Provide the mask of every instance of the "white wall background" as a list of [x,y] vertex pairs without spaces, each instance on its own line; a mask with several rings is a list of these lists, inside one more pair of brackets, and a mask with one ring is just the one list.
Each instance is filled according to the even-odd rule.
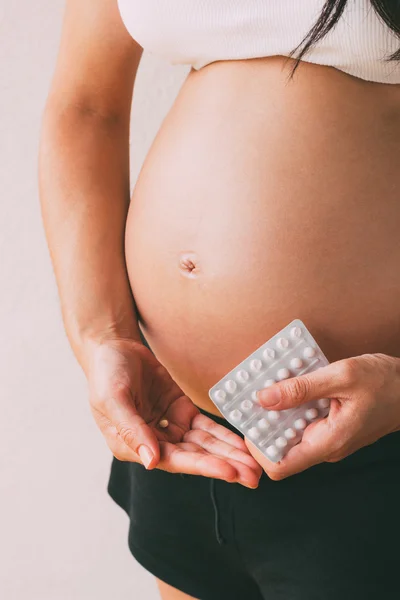
[[[61,323],[55,284],[42,229],[37,192],[37,155],[40,120],[57,52],[63,8],[63,0],[0,1],[0,379],[0,597],[9,600],[102,600],[117,599],[154,600],[158,597],[153,579],[134,560],[127,547],[128,518],[108,496],[106,491],[111,455],[92,421],[86,398],[86,382],[68,346]],[[133,183],[147,150],[187,71],[186,67],[172,67],[151,56],[145,56],[140,67],[135,92],[131,141]]]

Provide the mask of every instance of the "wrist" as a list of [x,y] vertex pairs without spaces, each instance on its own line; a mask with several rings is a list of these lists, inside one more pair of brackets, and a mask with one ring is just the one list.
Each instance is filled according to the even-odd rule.
[[82,328],[73,335],[69,334],[69,338],[72,348],[77,359],[85,373],[87,373],[92,356],[100,346],[109,343],[120,341],[128,341],[136,343],[142,346],[144,345],[142,341],[138,324],[134,322],[125,322],[111,321],[101,327],[95,327],[91,326]]

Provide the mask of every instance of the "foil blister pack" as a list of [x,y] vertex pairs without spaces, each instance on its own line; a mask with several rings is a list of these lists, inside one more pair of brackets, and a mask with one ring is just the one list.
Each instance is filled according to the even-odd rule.
[[309,402],[292,409],[278,411],[265,409],[258,403],[256,394],[258,390],[268,387],[276,382],[313,371],[330,363],[311,334],[300,319],[295,319],[246,358],[209,389],[209,396],[227,420],[253,442],[265,456],[273,462],[281,460],[293,446],[301,441],[305,428],[315,420],[326,417],[329,412],[330,400],[325,398]]

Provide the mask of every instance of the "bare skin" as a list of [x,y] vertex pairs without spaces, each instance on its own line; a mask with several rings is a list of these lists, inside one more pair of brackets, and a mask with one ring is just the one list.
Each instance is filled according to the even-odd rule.
[[[319,341],[333,366],[318,373],[322,381],[315,390],[312,376],[287,381],[292,406],[316,397],[335,397],[329,418],[308,428],[303,439],[278,465],[270,462],[246,439],[247,447],[271,479],[278,480],[325,461],[337,461],[400,427],[400,248],[398,233],[400,222],[400,86],[366,82],[331,68],[302,63],[293,80],[288,82],[288,64],[282,56],[263,59],[216,63],[190,74],[150,150],[135,189],[128,219],[126,247],[128,269],[143,332],[159,359],[196,404],[218,415],[208,396],[208,389],[223,375],[296,316],[303,319]],[[158,296],[150,286],[154,278],[162,291],[163,311],[157,309]]]
[[366,82],[332,68],[302,62],[292,81],[287,81],[290,66],[282,56],[263,59],[215,63],[190,74],[148,154],[134,191],[128,219],[126,242],[127,265],[143,332],[156,355],[195,403],[218,415],[208,396],[208,389],[229,370],[295,317],[302,318],[319,342],[330,362],[374,351],[400,357],[400,238],[400,86]]
[[157,583],[162,600],[199,600],[191,596],[190,596],[160,580],[157,579]]
[[[40,156],[40,183],[43,218],[59,290],[65,327],[73,349],[88,379],[91,409],[111,451],[118,459],[144,463],[145,467],[218,478],[256,488],[262,471],[240,437],[203,415],[173,379],[166,369],[141,342],[132,295],[127,276],[123,246],[123,236],[129,199],[129,120],[133,85],[142,50],[128,35],[120,19],[115,1],[104,0],[82,4],[79,0],[68,0],[59,57],[44,117]],[[168,428],[161,428],[158,423],[166,417],[169,422]]]
[[[129,117],[134,82],[142,51],[122,25],[115,0],[68,0],[59,58],[44,118],[40,159],[40,180],[43,217],[59,290],[65,326],[72,348],[88,379],[91,410],[112,452],[118,459],[140,462],[151,468],[210,476],[256,488],[262,468],[276,480],[325,460],[334,460],[400,427],[399,392],[400,323],[399,224],[400,86],[368,83],[330,68],[303,63],[291,82],[285,57],[214,63],[197,72],[192,70],[151,148],[134,191],[129,216]],[[308,395],[326,390],[339,397],[329,425],[329,447],[314,438],[317,423],[289,461],[273,468],[239,438],[198,413],[198,406],[218,414],[206,393],[213,383],[295,316],[303,319],[321,344],[342,384],[333,391],[329,369],[322,380],[292,381],[280,408],[303,401]],[[180,600],[186,595],[159,581],[162,600]],[[140,342],[139,325],[154,351],[155,357]],[[350,421],[340,415],[361,413],[365,418]],[[160,428],[160,420],[167,417],[172,427]]]

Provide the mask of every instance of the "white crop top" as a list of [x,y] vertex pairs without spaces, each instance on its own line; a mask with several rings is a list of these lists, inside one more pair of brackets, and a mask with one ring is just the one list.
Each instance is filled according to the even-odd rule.
[[[146,50],[163,56],[173,64],[187,64],[199,69],[214,61],[252,58],[279,55],[287,56],[302,40],[314,24],[321,12],[325,0],[117,0],[121,15],[127,29],[135,40]],[[370,0],[348,0],[346,7],[336,26],[303,57],[305,61],[333,67],[363,79],[378,82],[400,84],[400,62],[383,60],[400,47],[400,40],[374,11]]]

